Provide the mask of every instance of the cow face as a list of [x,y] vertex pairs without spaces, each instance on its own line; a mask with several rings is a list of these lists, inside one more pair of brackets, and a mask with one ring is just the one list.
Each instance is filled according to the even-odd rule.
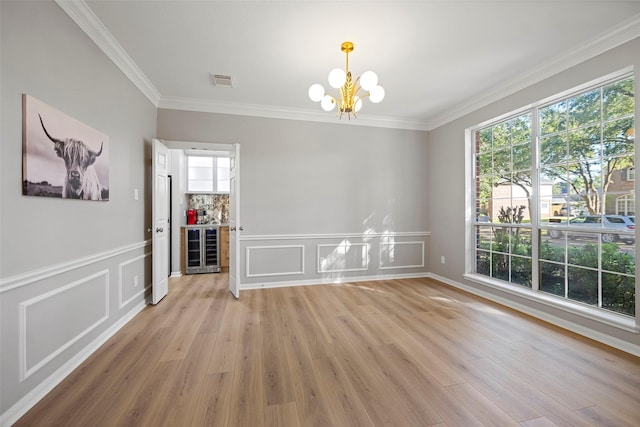
[[91,150],[81,141],[73,139],[66,139],[63,144],[59,153],[56,148],[56,153],[64,160],[67,172],[67,183],[73,191],[78,191],[84,186],[84,177],[88,167],[92,166],[102,151],[102,144],[100,151],[97,153]]
[[82,141],[70,138],[63,140],[58,139],[51,136],[46,129],[40,116],[39,115],[42,127],[46,135],[54,144],[54,150],[58,156],[64,160],[66,168],[65,189],[64,197],[79,198],[83,198],[83,192],[86,187],[85,176],[88,168],[93,165],[102,152],[103,144],[97,153],[87,147]]

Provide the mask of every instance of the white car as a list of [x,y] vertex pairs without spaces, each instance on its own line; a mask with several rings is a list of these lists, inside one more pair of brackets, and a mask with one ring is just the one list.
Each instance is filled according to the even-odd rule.
[[[580,216],[573,218],[568,223],[554,223],[559,225],[561,224],[565,227],[580,229],[583,228],[589,228],[597,231],[603,228],[608,230],[600,235],[602,242],[608,243],[615,242],[619,240],[635,243],[635,216],[613,215],[604,214],[606,215],[592,215]],[[559,238],[563,236],[564,232],[556,229],[550,229],[547,234],[552,238]]]

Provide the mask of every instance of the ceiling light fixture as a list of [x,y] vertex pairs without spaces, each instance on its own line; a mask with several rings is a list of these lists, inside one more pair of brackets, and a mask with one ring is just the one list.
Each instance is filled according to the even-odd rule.
[[[362,98],[369,97],[371,102],[376,103],[381,102],[385,95],[385,91],[378,83],[378,76],[372,71],[367,71],[354,80],[349,69],[349,53],[354,50],[354,46],[352,42],[347,41],[341,44],[341,49],[346,55],[346,66],[345,70],[338,68],[334,69],[329,73],[328,80],[331,87],[338,89],[340,94],[338,99],[325,93],[323,86],[319,84],[313,84],[309,89],[309,96],[313,102],[320,102],[322,109],[326,111],[332,111],[338,104],[338,116],[341,120],[343,114],[346,114],[350,120],[352,114],[357,118],[357,112],[362,108]],[[360,89],[368,93],[359,96]]]

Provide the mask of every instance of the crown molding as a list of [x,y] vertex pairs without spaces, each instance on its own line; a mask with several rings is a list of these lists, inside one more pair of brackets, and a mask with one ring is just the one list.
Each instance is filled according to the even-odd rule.
[[225,103],[207,100],[173,97],[161,97],[157,108],[203,112],[257,117],[307,121],[358,126],[376,127],[424,131],[428,130],[425,122],[414,121],[382,116],[360,116],[356,119],[350,120],[337,120],[336,115],[316,111],[250,104]]
[[441,126],[508,96],[548,78],[640,36],[640,13],[624,21],[613,29],[586,41],[579,45],[557,55],[548,61],[524,75],[495,87],[482,95],[471,99],[466,103],[437,116],[427,122],[427,129],[431,130]]
[[159,108],[294,120],[309,121],[349,125],[429,131],[446,124],[523,89],[640,36],[640,13],[623,22],[615,28],[560,54],[524,75],[488,90],[479,96],[473,97],[467,102],[425,121],[411,120],[391,117],[373,116],[360,117],[355,120],[347,120],[337,121],[333,115],[315,111],[300,109],[292,109],[262,105],[227,103],[188,98],[162,97],[160,93],[130,57],[83,0],[54,0],[70,17],[116,65],[149,100],[152,104]]
[[362,126],[417,130],[427,130],[426,123],[389,117],[377,117],[373,116],[361,117],[356,120],[337,122],[334,115],[301,109],[290,109],[278,107],[261,105],[225,103],[198,99],[167,97],[162,97],[160,93],[88,6],[84,0],[54,0],[62,9],[114,63],[149,100],[155,107],[159,108],[238,115],[271,118],[345,124],[356,126]]
[[149,100],[153,105],[157,107],[161,94],[146,76],[107,29],[84,1],[70,0],[54,0],[62,9],[112,61],[125,75]]

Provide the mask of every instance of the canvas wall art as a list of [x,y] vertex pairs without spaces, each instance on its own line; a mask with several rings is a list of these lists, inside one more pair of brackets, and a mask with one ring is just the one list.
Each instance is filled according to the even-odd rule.
[[56,197],[85,200],[109,200],[109,140],[108,136],[29,95],[23,94],[23,194],[30,196]]

